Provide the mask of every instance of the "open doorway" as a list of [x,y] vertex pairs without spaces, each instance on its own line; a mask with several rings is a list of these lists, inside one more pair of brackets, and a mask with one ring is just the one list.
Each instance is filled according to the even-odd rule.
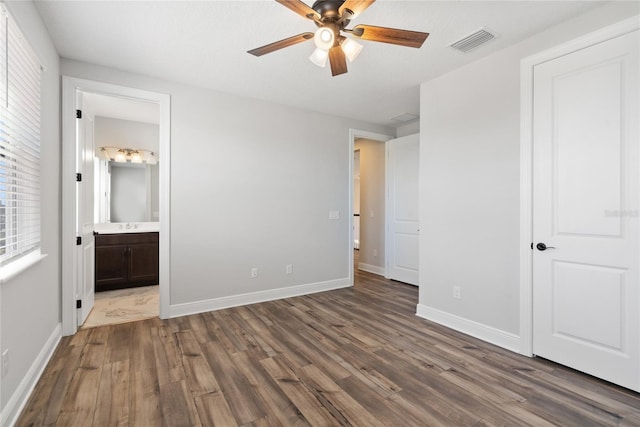
[[[155,285],[157,316],[167,318],[169,303],[169,219],[170,124],[169,120],[170,100],[169,95],[63,76],[63,176],[76,178],[63,181],[63,256],[62,323],[63,335],[71,335],[84,323],[94,304],[96,290],[113,290],[126,282],[138,285]],[[134,217],[126,218],[122,215],[131,214],[130,203],[120,209],[112,205],[120,197],[113,194],[114,184],[111,175],[118,175],[120,180],[132,175],[143,176],[144,184],[122,185],[138,189],[136,201],[144,200]],[[112,256],[107,263],[106,269],[111,275],[101,283],[98,271],[106,265],[95,262],[101,246],[118,254],[119,258]],[[143,106],[150,107],[145,118]],[[104,104],[115,104],[111,111]],[[145,139],[145,132],[156,136]],[[142,108],[136,114],[136,105]],[[101,236],[109,236],[101,242]]]
[[78,90],[78,98],[82,100],[82,118],[85,122],[85,133],[93,132],[85,138],[93,142],[88,152],[93,152],[93,157],[87,161],[93,169],[93,201],[85,199],[85,203],[93,202],[94,266],[94,303],[86,317],[78,320],[80,329],[130,322],[159,316],[158,258],[159,222],[159,165],[162,156],[159,137],[159,105],[152,102]]
[[350,184],[350,206],[351,210],[350,245],[350,270],[352,279],[357,269],[385,276],[384,244],[385,234],[385,201],[384,197],[385,179],[385,142],[391,140],[392,136],[351,129],[350,134],[350,150],[349,154],[351,163]]
[[[353,247],[355,251],[359,251],[360,245],[360,149],[354,149],[353,168],[354,169],[353,176]],[[356,266],[359,260],[359,256],[356,262]]]
[[[358,260],[357,269],[380,275],[385,275],[385,142],[368,138],[355,138],[354,155],[357,154],[359,168],[357,181],[354,173],[354,213],[356,206],[356,193],[357,195],[357,205],[359,216],[354,216],[354,225],[358,224]],[[355,188],[356,182],[359,186],[357,193]]]

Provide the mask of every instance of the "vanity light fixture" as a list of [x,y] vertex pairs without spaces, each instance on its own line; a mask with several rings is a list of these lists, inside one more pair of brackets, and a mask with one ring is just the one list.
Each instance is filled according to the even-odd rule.
[[116,162],[123,163],[128,161],[132,163],[140,164],[144,162],[151,165],[156,165],[158,160],[156,152],[142,149],[135,149],[114,147],[110,147],[101,147],[97,150],[96,155],[99,159],[107,161],[112,160]]
[[119,163],[123,163],[126,162],[126,155],[124,150],[120,149],[115,156],[114,160]]

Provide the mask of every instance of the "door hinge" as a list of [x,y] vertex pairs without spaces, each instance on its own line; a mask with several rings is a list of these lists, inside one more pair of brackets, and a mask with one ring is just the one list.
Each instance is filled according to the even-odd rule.
[[82,180],[82,174],[80,173],[76,173],[76,180],[77,182],[81,182]]
[[76,245],[82,245],[82,238],[81,236],[77,236],[76,239]]
[[77,119],[81,119],[82,117],[82,111],[78,109],[77,111],[76,109],[76,117]]
[[77,301],[76,299],[76,307],[77,309],[81,309],[82,307],[82,300],[78,299]]

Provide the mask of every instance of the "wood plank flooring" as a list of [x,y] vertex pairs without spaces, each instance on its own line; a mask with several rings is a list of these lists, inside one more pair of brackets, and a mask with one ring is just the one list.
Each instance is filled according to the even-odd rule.
[[356,287],[167,320],[154,319],[78,331],[74,337],[64,337],[18,421],[17,426],[309,426],[453,426],[519,425],[546,426],[640,425],[640,395],[541,359],[523,357],[416,317],[417,288],[358,272]]

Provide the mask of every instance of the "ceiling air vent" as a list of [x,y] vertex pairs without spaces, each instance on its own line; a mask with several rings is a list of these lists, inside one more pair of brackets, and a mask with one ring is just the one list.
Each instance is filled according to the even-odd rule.
[[470,51],[487,42],[495,38],[495,35],[485,29],[482,29],[468,35],[457,41],[449,45],[452,48],[460,51],[465,53]]
[[404,113],[395,117],[391,118],[391,120],[402,122],[408,122],[413,120],[419,118],[419,116],[409,113]]

